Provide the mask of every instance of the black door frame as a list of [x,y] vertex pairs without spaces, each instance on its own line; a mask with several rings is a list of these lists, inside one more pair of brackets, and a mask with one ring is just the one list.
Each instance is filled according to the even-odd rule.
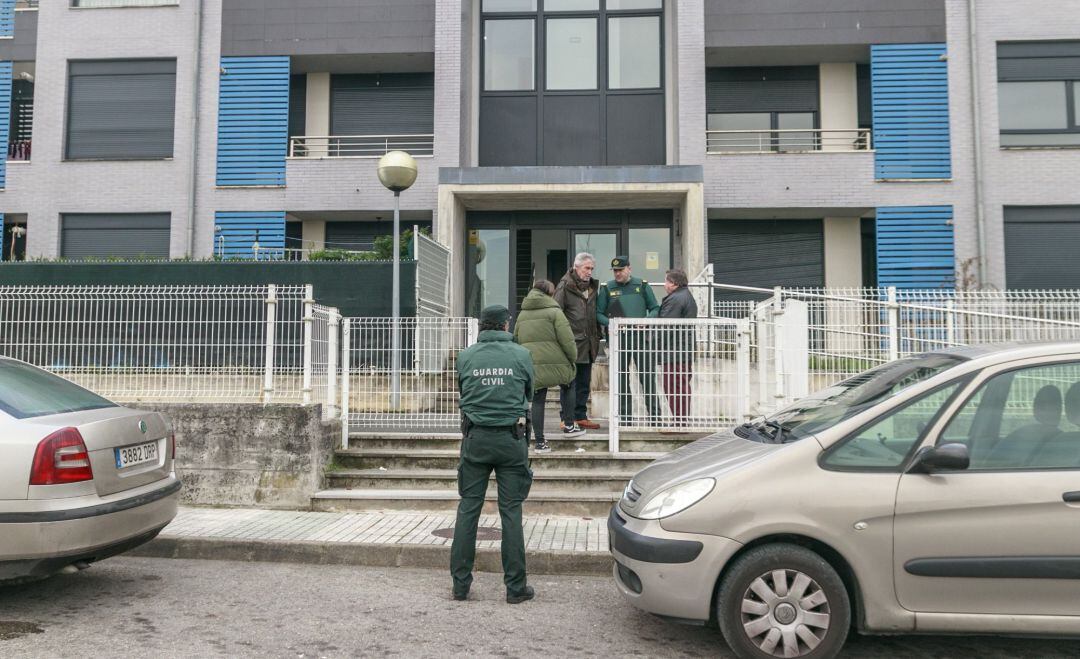
[[[629,229],[664,228],[669,229],[669,253],[674,263],[674,212],[670,209],[624,209],[620,210],[586,211],[469,211],[466,218],[466,231],[486,229],[504,229],[509,231],[509,244],[508,273],[510,299],[508,304],[512,317],[516,317],[518,302],[516,292],[517,244],[519,230],[565,230],[568,256],[572,259],[575,254],[573,240],[574,233],[595,233],[614,232],[617,236],[617,252],[621,254],[629,253]],[[470,285],[467,249],[461,256],[465,277],[465,287]],[[609,279],[604,273],[605,264],[598,263],[594,277],[602,281]],[[465,290],[465,300],[470,300],[470,290]]]

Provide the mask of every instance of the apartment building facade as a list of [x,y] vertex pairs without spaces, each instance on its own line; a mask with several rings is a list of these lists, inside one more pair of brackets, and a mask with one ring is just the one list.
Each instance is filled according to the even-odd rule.
[[374,237],[389,232],[393,197],[376,180],[376,159],[389,149],[405,149],[417,157],[420,178],[401,198],[404,223],[426,226],[451,250],[454,313],[472,313],[496,301],[515,307],[534,277],[559,278],[576,251],[593,251],[602,265],[617,254],[629,254],[636,274],[658,282],[672,265],[695,274],[710,262],[720,282],[755,286],[1080,288],[1080,185],[1080,0],[1033,4],[988,0],[193,0],[0,0],[0,95],[11,107],[0,201],[5,258],[288,257],[287,249],[369,249]]

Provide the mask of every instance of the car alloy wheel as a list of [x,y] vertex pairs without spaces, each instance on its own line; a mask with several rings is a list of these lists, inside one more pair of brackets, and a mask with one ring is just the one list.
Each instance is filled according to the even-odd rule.
[[749,639],[764,653],[779,657],[798,657],[806,655],[818,647],[827,634],[831,620],[829,599],[818,583],[801,571],[777,568],[755,578],[743,594],[741,606],[743,629]]
[[768,659],[774,657],[802,657],[806,659],[831,659],[837,656],[847,637],[851,623],[851,602],[845,584],[835,569],[819,554],[804,546],[788,543],[774,543],[751,548],[736,558],[726,570],[718,588],[716,600],[716,617],[725,640],[740,659]]

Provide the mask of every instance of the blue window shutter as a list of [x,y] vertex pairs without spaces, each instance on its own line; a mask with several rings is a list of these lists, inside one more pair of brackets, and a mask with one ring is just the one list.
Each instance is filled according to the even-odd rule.
[[267,57],[223,57],[220,79],[218,129],[217,186],[285,186],[285,161],[287,152],[290,60],[287,56]]
[[12,61],[0,61],[0,110],[5,120],[0,121],[0,147],[2,151],[0,155],[0,189],[6,188],[6,165],[9,142],[10,123],[8,119],[10,115],[12,87]]
[[952,289],[955,285],[955,256],[952,206],[877,207],[876,222],[876,248],[879,286],[894,286],[900,289]]
[[15,26],[15,8],[16,0],[0,0],[0,37],[13,37]]
[[261,249],[271,250],[274,258],[282,258],[285,245],[285,211],[217,211],[215,218],[215,235],[214,254],[222,258],[236,258],[249,259],[254,258],[253,244],[257,242]]
[[872,45],[871,50],[871,76],[873,119],[873,137],[875,152],[875,178],[880,179],[951,179],[951,157],[949,128],[948,75],[945,44],[895,44],[891,45]]

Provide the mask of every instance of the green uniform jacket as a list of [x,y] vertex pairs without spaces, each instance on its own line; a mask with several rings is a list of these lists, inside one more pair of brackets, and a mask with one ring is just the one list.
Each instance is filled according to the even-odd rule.
[[534,372],[531,356],[527,349],[515,343],[511,334],[503,331],[488,330],[480,332],[477,343],[458,354],[457,367],[461,409],[474,424],[481,426],[513,426],[519,418],[525,417],[533,395]]
[[568,384],[573,380],[576,372],[575,362],[578,353],[571,327],[560,307],[552,297],[534,289],[524,299],[514,327],[514,337],[517,342],[528,349],[531,354],[535,372],[534,389],[539,389]]
[[657,317],[660,307],[651,288],[646,281],[632,276],[625,284],[619,284],[615,279],[600,287],[597,303],[597,319],[600,324],[605,326],[609,325],[609,318],[616,317],[634,318]]

